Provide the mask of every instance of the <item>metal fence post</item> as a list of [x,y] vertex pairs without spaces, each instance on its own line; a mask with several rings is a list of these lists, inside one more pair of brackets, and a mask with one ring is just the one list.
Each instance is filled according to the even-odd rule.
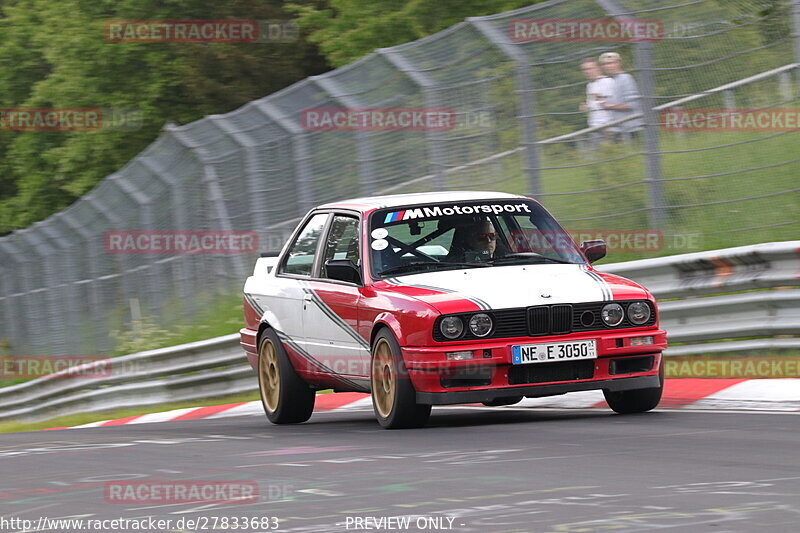
[[736,106],[735,103],[735,96],[733,90],[727,90],[723,92],[723,97],[725,108],[729,110],[734,110]]
[[107,336],[95,333],[103,328],[105,312],[102,306],[102,298],[97,280],[99,276],[94,259],[99,253],[97,237],[92,231],[73,220],[69,212],[65,211],[58,215],[63,219],[64,223],[82,239],[86,245],[85,252],[87,257],[88,277],[89,282],[85,283],[81,282],[81,286],[87,287],[90,313],[92,317],[93,324],[97,325],[91,339],[93,348],[101,352],[107,352],[109,348],[109,340]]
[[[794,51],[795,63],[800,64],[800,0],[792,0],[792,11],[793,29]],[[796,68],[796,87],[795,94],[800,95],[800,68]]]
[[[382,56],[395,68],[404,74],[420,88],[427,107],[432,108],[442,108],[441,102],[436,87],[436,82],[422,70],[415,67],[408,59],[392,48],[376,49],[377,54]],[[426,134],[429,163],[434,179],[434,188],[438,191],[446,190],[447,186],[446,171],[446,164],[444,159],[441,138],[441,133],[427,130]]]
[[664,226],[665,212],[665,201],[663,188],[659,136],[659,116],[655,108],[655,78],[653,73],[651,60],[652,42],[642,42],[635,45],[635,59],[640,73],[641,91],[642,97],[641,102],[645,125],[644,135],[646,164],[646,178],[648,183],[649,193],[648,197],[649,201],[648,210],[651,228],[660,229]]
[[[80,307],[77,281],[79,277],[75,263],[76,254],[70,252],[73,248],[66,243],[63,237],[64,225],[60,223],[59,214],[40,225],[40,230],[48,237],[51,247],[65,252],[62,262],[55,257],[47,257],[47,263],[53,271],[53,279],[60,285],[65,285],[65,301],[60,301],[56,298],[58,304],[57,308],[62,311],[61,316],[67,333],[63,348],[67,349],[73,353],[82,353],[82,335],[80,317],[76,311]],[[57,266],[51,265],[57,261]],[[54,227],[58,223],[58,228]]]
[[[180,182],[170,173],[165,170],[158,161],[148,156],[142,156],[136,159],[157,178],[170,188],[170,203],[172,208],[175,230],[189,230],[185,207],[180,194]],[[181,300],[185,307],[186,312],[191,316],[194,311],[194,292],[192,288],[192,269],[191,264],[185,256],[173,261],[172,274],[173,281],[177,284]]]
[[[6,262],[4,257],[2,263],[0,263],[0,311],[4,319],[0,324],[0,343],[6,343],[13,350],[12,332],[14,331],[13,314],[11,307],[11,296],[12,292],[11,285],[11,273],[6,270]],[[2,351],[4,346],[0,345],[0,355],[5,355]]]
[[[129,285],[128,276],[129,272],[126,254],[114,254],[114,258],[119,269],[118,276],[120,281],[118,286],[119,292],[111,305],[106,304],[104,311],[108,316],[114,308],[113,304],[120,305],[130,295],[135,293],[129,289]],[[85,197],[85,201],[117,230],[124,230],[121,226],[122,220],[111,210],[94,197],[94,192]],[[109,329],[109,324],[105,323],[105,327],[100,328],[97,332],[98,338],[102,337],[107,345],[111,346],[111,338]]]
[[59,352],[55,345],[55,339],[53,333],[64,329],[64,315],[61,309],[60,304],[54,293],[55,287],[58,285],[49,252],[52,247],[37,231],[40,222],[18,232],[19,237],[25,242],[34,256],[28,258],[31,263],[38,266],[41,277],[35,281],[41,283],[40,289],[44,294],[44,300],[42,304],[46,305],[46,309],[35,309],[37,322],[44,318],[50,329],[49,334],[45,335],[36,335],[38,341],[37,345],[47,351],[41,353],[53,354]]
[[[11,345],[11,352],[15,354],[23,353],[28,337],[26,323],[28,318],[25,312],[25,303],[22,293],[24,293],[24,284],[22,280],[22,274],[24,267],[21,262],[17,260],[14,246],[10,243],[8,238],[0,239],[0,249],[3,253],[3,265],[7,275],[4,275],[5,295],[3,302],[5,317],[5,331]],[[10,281],[13,277],[14,283],[12,287]],[[19,299],[19,306],[13,304]],[[12,271],[10,263],[13,263],[14,267]]]
[[[115,184],[120,190],[137,204],[137,208],[140,227],[135,229],[146,230],[154,230],[152,211],[151,199],[146,196],[142,193],[121,174],[115,174],[109,177],[110,182]],[[146,272],[142,275],[147,279],[143,285],[150,296],[145,301],[150,304],[148,311],[160,313],[163,302],[164,292],[157,287],[158,280],[164,280],[163,276],[158,274],[153,275]],[[156,269],[157,261],[152,259],[148,268]],[[131,275],[138,275],[138,269],[136,274],[131,273]],[[151,257],[146,255],[142,257]]]
[[[368,131],[359,130],[355,132],[357,146],[359,174],[360,180],[360,193],[364,196],[369,196],[373,194],[375,190],[375,173],[373,165],[373,158],[370,140]],[[317,85],[333,99],[342,103],[347,109],[360,108],[362,104],[357,99],[350,95],[346,95],[336,81],[327,75],[315,76],[311,78]]]
[[518,96],[517,101],[517,117],[520,122],[522,139],[520,144],[524,147],[525,164],[523,169],[528,177],[528,191],[530,195],[535,197],[543,192],[540,173],[540,158],[534,113],[535,113],[535,99],[530,77],[529,66],[525,54],[512,44],[503,33],[498,30],[493,24],[481,17],[475,17],[467,19],[487,40],[493,44],[505,55],[514,62],[516,84]]
[[[209,162],[204,149],[198,146],[194,146],[186,134],[177,127],[168,125],[166,128],[180,144],[193,153],[200,163],[203,169],[203,179],[208,189],[208,197],[217,213],[220,229],[229,232],[233,231],[231,220],[226,207],[216,170]],[[245,275],[246,269],[241,254],[232,254],[232,259],[235,275],[241,277]],[[220,276],[229,278],[230,272],[219,271]]]
[[[652,42],[634,42],[634,60],[640,75],[641,97],[640,101],[644,120],[644,139],[646,178],[648,186],[648,207],[649,223],[652,229],[662,229],[665,217],[665,202],[663,189],[659,142],[659,118],[655,106],[656,85],[652,63]],[[626,14],[626,10],[619,5],[616,0],[595,0],[598,5],[606,11],[608,15],[616,19],[624,20],[633,18]]]
[[295,179],[298,192],[298,216],[302,217],[316,205],[312,170],[309,163],[311,156],[306,133],[295,121],[285,118],[274,105],[264,100],[257,100],[254,106],[270,120],[291,135],[293,156],[295,167]]
[[259,191],[260,185],[258,180],[256,159],[254,149],[258,145],[247,132],[237,131],[226,116],[222,115],[210,116],[211,123],[240,146],[243,152],[243,156],[250,212],[250,227],[255,230],[261,230],[269,226],[270,222],[267,209],[261,204]]

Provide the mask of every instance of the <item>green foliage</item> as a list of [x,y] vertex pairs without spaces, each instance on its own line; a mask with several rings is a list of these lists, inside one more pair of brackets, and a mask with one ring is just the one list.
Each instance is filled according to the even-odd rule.
[[0,234],[26,226],[63,208],[96,185],[103,177],[119,169],[157,137],[165,122],[187,123],[209,114],[223,113],[329,68],[313,46],[304,40],[288,43],[251,44],[113,43],[105,41],[104,24],[109,21],[127,19],[291,19],[279,4],[253,0],[234,0],[227,2],[208,2],[204,0],[19,0],[0,3],[0,108],[26,107],[95,108],[135,111],[142,120],[139,129],[104,128],[86,132],[20,132],[0,131]]
[[121,328],[112,330],[110,335],[114,346],[111,356],[118,356],[171,346],[226,335],[235,332],[241,327],[243,314],[241,296],[232,296],[206,295],[199,298],[202,309],[196,316],[175,321],[169,321],[169,325],[165,326],[165,321],[149,316],[142,316]]
[[462,21],[467,17],[493,14],[537,3],[542,0],[438,0],[434,1],[414,0],[331,0],[290,5],[286,6],[298,14],[298,24],[309,32],[309,40],[318,44],[328,61],[335,66],[341,66],[368,54],[377,48],[393,46],[418,39],[447,28]]

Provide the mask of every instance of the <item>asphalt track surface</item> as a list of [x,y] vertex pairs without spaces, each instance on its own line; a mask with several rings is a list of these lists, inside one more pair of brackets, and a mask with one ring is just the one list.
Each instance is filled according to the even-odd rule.
[[[255,416],[85,429],[6,434],[0,436],[0,514],[5,520],[74,517],[87,519],[146,518],[209,520],[185,531],[210,531],[214,521],[226,517],[278,517],[278,532],[374,531],[537,532],[652,531],[800,531],[800,417],[795,414],[665,410],[623,417],[604,410],[482,409],[459,407],[436,409],[427,428],[389,432],[379,428],[370,411],[315,413],[308,424],[276,427]],[[134,504],[108,503],[103,496],[106,480],[138,481],[235,480],[258,482],[259,502],[245,504],[184,503]],[[408,528],[397,529],[398,522],[383,522],[384,529],[376,529],[378,517],[411,517]],[[234,531],[276,531],[267,527]],[[162,531],[179,531],[175,525]]]

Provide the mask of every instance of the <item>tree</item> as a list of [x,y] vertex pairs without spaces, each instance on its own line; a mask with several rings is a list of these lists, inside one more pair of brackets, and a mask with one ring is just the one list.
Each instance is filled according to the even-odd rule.
[[437,32],[462,21],[467,17],[493,14],[537,3],[542,0],[438,0],[434,1],[414,0],[330,0],[326,2],[310,0],[304,3],[288,4],[288,9],[297,13],[300,26],[309,31],[309,40],[317,44],[328,61],[335,66],[341,66],[368,54],[377,48],[393,46],[418,39]]
[[266,3],[262,0],[234,0],[218,3],[196,0],[5,0],[0,6],[0,108],[97,108],[136,112],[142,119],[137,129],[105,127],[98,131],[24,132],[0,131],[0,234],[29,225],[65,207],[95,186],[101,179],[119,169],[155,139],[166,122],[187,123],[209,114],[226,112],[307,77],[330,69],[313,45],[300,38],[298,42],[255,44],[112,43],[105,40],[104,25],[107,21],[125,19],[290,19],[279,3]]

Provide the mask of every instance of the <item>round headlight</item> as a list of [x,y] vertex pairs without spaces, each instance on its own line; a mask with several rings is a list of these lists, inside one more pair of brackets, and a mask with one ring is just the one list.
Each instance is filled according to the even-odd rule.
[[615,303],[611,303],[606,305],[602,308],[601,315],[603,322],[608,326],[614,327],[619,325],[622,321],[624,317],[624,311],[621,305]]
[[461,318],[456,316],[451,316],[443,319],[440,324],[440,331],[447,339],[454,339],[460,336],[464,330],[464,324]]
[[640,325],[645,323],[649,320],[651,313],[649,305],[644,302],[634,302],[629,305],[627,309],[627,315],[629,319],[633,324]]
[[471,332],[476,336],[481,337],[485,337],[491,332],[493,323],[491,317],[488,315],[483,313],[479,313],[472,316],[469,321],[469,327]]

